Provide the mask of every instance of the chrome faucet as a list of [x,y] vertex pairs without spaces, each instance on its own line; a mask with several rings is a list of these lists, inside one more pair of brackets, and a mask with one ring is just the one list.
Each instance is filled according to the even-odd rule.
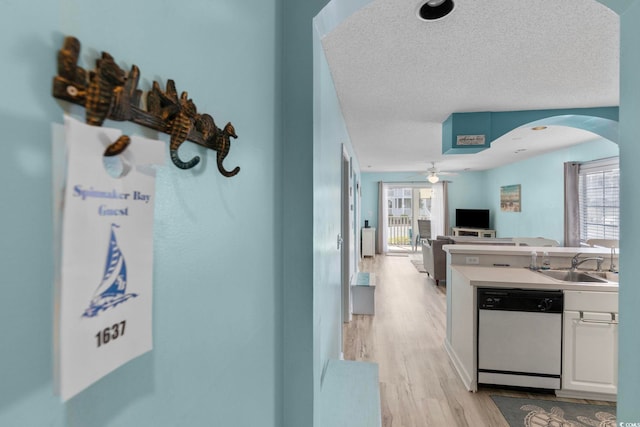
[[579,256],[583,254],[581,253],[577,253],[571,260],[571,270],[574,271],[576,270],[578,266],[585,262],[592,260],[595,260],[597,263],[597,267],[596,271],[600,272],[601,270],[604,259],[605,258],[597,256],[595,257],[590,257],[582,259],[579,259]]

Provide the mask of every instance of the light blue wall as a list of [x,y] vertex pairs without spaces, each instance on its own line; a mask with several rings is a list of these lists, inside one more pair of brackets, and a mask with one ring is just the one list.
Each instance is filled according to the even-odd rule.
[[51,181],[51,142],[50,121],[61,119],[61,113],[50,96],[51,78],[55,71],[55,53],[52,45],[61,39],[51,34],[57,27],[58,8],[56,3],[40,1],[40,12],[34,15],[32,5],[22,4],[16,0],[3,5],[4,12],[0,15],[0,55],[3,65],[0,69],[0,76],[5,83],[4,96],[0,98],[0,120],[1,138],[5,151],[5,165],[0,170],[2,206],[0,210],[0,268],[2,297],[0,303],[0,366],[0,425],[62,425],[65,415],[64,409],[52,395],[52,343],[51,324],[53,316]]
[[[618,155],[618,145],[605,139],[581,144],[535,157],[491,170],[486,172],[486,193],[488,197],[488,206],[491,210],[493,228],[497,230],[497,237],[545,237],[555,239],[562,243],[564,238],[564,161],[585,161],[616,156]],[[501,212],[500,207],[500,186],[521,184],[521,212]]]
[[342,141],[349,140],[340,112],[331,78],[318,35],[314,32],[314,182],[313,187],[314,213],[313,217],[314,265],[314,379],[316,393],[320,392],[322,371],[329,359],[339,357],[341,349],[341,262],[340,252],[337,247],[337,237],[341,232],[341,207]]
[[[455,213],[457,208],[468,209],[490,209],[491,207],[487,199],[486,172],[462,172],[457,175],[450,176],[446,176],[445,179],[450,182],[448,186],[449,210],[449,223],[451,227],[455,226]],[[493,210],[490,215],[490,220],[493,224]]]
[[[153,426],[201,425],[282,427],[283,423],[283,305],[292,303],[284,299],[282,270],[281,181],[283,125],[280,90],[282,8],[279,0],[237,0],[166,2],[74,0],[27,2],[6,0],[0,18],[0,75],[5,85],[0,103],[0,127],[6,160],[0,171],[2,207],[0,211],[0,264],[2,297],[0,303],[0,426]],[[51,96],[51,80],[56,71],[56,53],[65,34],[73,34],[83,42],[82,63],[91,68],[99,50],[109,51],[123,67],[136,63],[142,69],[142,88],[147,89],[152,79],[174,78],[179,90],[187,90],[202,112],[210,112],[218,122],[232,121],[239,135],[225,164],[243,167],[235,178],[224,178],[216,171],[215,153],[186,144],[184,158],[194,151],[207,159],[193,171],[177,170],[170,162],[159,172],[156,199],[154,269],[154,350],[123,367],[64,405],[52,393],[52,235],[50,123],[62,121],[63,110]],[[310,18],[304,25],[310,51]],[[311,233],[307,214],[308,246]],[[310,113],[307,136],[311,140]],[[310,184],[300,190],[309,194]]]
[[[455,226],[455,210],[459,208],[472,209],[490,209],[491,227],[497,230],[497,237],[521,237],[542,236],[552,238],[562,242],[564,226],[564,205],[563,162],[568,161],[582,161],[618,156],[618,145],[608,140],[600,140],[574,146],[487,171],[475,172],[462,172],[458,174],[444,177],[449,183],[449,218],[451,226]],[[378,182],[408,182],[407,178],[415,175],[410,173],[362,173],[362,191],[363,221],[370,216],[370,226],[377,226]],[[521,184],[522,196],[522,213],[500,212],[499,192],[502,185]]]
[[621,227],[624,231],[621,237],[620,274],[621,284],[619,298],[620,309],[619,360],[619,392],[618,421],[640,423],[640,407],[637,402],[640,391],[640,364],[637,359],[640,352],[640,298],[640,288],[636,268],[640,251],[637,243],[640,239],[640,223],[637,219],[637,212],[640,212],[640,196],[638,190],[640,179],[640,169],[637,165],[637,160],[640,156],[640,148],[637,137],[640,133],[640,79],[640,51],[637,47],[640,43],[640,1],[634,0],[623,2],[607,2],[622,7],[624,2],[629,7],[621,16],[621,72],[620,103],[620,156],[621,178]]
[[[444,177],[449,183],[448,187],[450,216],[450,226],[455,225],[455,208],[472,208],[483,209],[489,207],[486,199],[485,178],[485,172],[464,172],[459,174]],[[407,183],[414,184],[424,182],[426,187],[431,185],[425,181],[412,181],[418,173],[406,172],[399,173],[381,172],[362,173],[362,226],[364,226],[364,220],[368,220],[371,227],[378,227],[378,185],[380,181],[387,183]]]
[[284,281],[284,418],[286,427],[313,426],[317,414],[316,407],[318,400],[314,382],[315,362],[319,349],[315,347],[313,270],[314,266],[313,172],[314,166],[313,140],[314,136],[313,65],[313,34],[312,20],[328,0],[282,0],[284,21],[283,48],[283,64],[281,80],[283,95],[282,101],[284,116],[280,124],[284,135],[284,147],[282,153],[282,194],[276,197],[283,199],[283,230],[284,246],[282,262]]
[[[330,359],[339,359],[342,348],[342,326],[341,309],[342,305],[341,284],[341,252],[337,247],[337,237],[341,232],[342,159],[345,153],[348,159],[353,158],[352,167],[355,177],[359,177],[359,166],[354,154],[326,59],[321,44],[319,28],[314,25],[314,167],[313,197],[314,209],[313,221],[314,257],[314,375],[315,393],[317,397],[322,395],[321,381],[323,372]],[[318,425],[322,412],[331,412],[332,408],[317,407],[315,425]],[[355,242],[351,241],[349,248],[352,260],[355,250]],[[350,211],[352,229],[350,235],[353,241],[353,228],[356,224],[353,220],[353,211]],[[353,189],[354,181],[352,174],[349,184]],[[350,268],[350,275],[356,270],[353,264]],[[326,401],[331,399],[320,399]]]
[[[604,138],[617,141],[619,108],[615,107],[577,108],[569,109],[508,111],[502,112],[486,112],[452,113],[442,125],[443,132],[442,147],[443,154],[473,154],[484,150],[490,147],[493,141],[515,128],[525,125],[561,125],[570,126],[589,131],[597,134]],[[484,135],[486,139],[483,145],[457,145],[457,137],[461,135]]]

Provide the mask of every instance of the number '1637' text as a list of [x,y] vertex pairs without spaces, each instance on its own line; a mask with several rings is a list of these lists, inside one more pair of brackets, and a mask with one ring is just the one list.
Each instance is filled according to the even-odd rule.
[[107,327],[100,331],[95,335],[97,342],[97,348],[107,344],[112,341],[117,339],[125,334],[126,319],[120,322],[115,324],[114,323],[111,327]]

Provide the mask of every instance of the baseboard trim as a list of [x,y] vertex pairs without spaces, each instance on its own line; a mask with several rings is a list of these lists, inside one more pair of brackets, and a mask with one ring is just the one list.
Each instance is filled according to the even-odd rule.
[[556,397],[570,398],[581,399],[596,400],[613,402],[617,402],[617,394],[612,394],[589,392],[584,391],[566,390],[561,389],[555,391]]
[[445,349],[460,378],[468,391],[477,392],[477,381],[471,377],[460,361],[457,355],[454,350],[451,346],[448,340],[445,339],[444,344]]

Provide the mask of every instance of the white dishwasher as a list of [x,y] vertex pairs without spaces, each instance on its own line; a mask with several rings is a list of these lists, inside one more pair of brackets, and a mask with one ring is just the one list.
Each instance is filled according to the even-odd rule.
[[559,390],[561,375],[562,322],[563,302],[563,291],[530,290],[491,288],[478,288],[478,383]]

